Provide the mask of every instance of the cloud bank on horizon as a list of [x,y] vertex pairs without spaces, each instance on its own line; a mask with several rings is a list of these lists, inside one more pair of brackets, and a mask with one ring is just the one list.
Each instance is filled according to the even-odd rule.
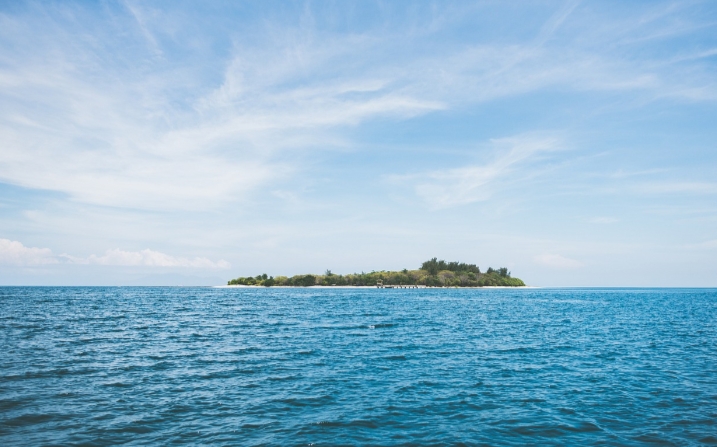
[[227,271],[227,275],[289,274],[330,269],[339,272],[410,267],[432,256],[490,265],[505,265],[531,285],[716,285],[717,159],[714,143],[717,132],[717,6],[710,1],[641,3],[570,1],[526,2],[518,6],[489,2],[447,2],[408,4],[385,2],[273,2],[232,4],[116,1],[99,4],[15,2],[0,8],[0,283],[118,283],[128,271]]
[[207,269],[230,269],[230,264],[224,260],[214,262],[206,258],[198,258],[190,259],[172,256],[164,253],[147,249],[132,252],[118,249],[110,249],[100,256],[93,254],[87,257],[78,257],[67,254],[54,255],[50,248],[25,247],[21,242],[4,239],[0,239],[0,265],[19,266],[36,266],[61,263],[87,265],[122,266],[167,267],[200,268]]

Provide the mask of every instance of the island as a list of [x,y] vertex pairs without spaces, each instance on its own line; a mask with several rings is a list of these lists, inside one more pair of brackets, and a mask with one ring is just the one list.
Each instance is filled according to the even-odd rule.
[[377,271],[348,274],[335,274],[328,270],[322,275],[318,274],[309,274],[295,275],[291,277],[283,276],[274,277],[263,274],[252,277],[238,277],[227,282],[229,286],[289,286],[298,287],[321,286],[370,286],[382,288],[412,287],[520,287],[525,286],[524,282],[518,278],[511,277],[511,273],[504,267],[496,269],[489,268],[483,273],[477,265],[458,262],[448,262],[434,258],[422,263],[420,269],[414,270],[404,269],[400,271]]

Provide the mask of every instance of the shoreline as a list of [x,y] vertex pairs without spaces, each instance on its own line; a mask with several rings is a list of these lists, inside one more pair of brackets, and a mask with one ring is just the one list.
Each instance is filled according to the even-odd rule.
[[[323,286],[319,285],[311,286],[270,286],[270,287],[259,285],[219,285],[210,287],[215,288],[248,288],[271,289],[279,288],[296,289],[380,289],[380,287],[374,286],[356,286],[352,285],[348,286]],[[385,287],[382,288],[407,290],[414,289],[536,289],[541,288],[536,286],[472,286],[458,287],[454,286],[444,287],[426,286],[420,285],[422,286],[399,287],[401,286]]]

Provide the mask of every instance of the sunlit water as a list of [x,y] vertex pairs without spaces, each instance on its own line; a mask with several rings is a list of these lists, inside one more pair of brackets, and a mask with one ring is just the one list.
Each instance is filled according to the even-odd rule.
[[498,290],[115,288],[5,288],[0,290],[0,445],[115,445],[119,444],[310,445],[717,445],[717,289],[567,289]]

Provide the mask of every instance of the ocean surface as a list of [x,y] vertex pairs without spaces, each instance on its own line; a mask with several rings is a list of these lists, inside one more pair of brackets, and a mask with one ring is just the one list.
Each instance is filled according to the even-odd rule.
[[279,289],[81,287],[1,287],[0,296],[0,445],[274,445],[278,446],[397,445],[717,445],[717,289]]

